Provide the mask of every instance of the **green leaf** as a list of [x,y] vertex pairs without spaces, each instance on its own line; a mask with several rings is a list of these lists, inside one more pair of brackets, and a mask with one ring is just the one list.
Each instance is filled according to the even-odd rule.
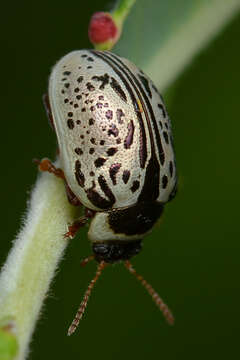
[[240,6],[239,0],[174,0],[168,1],[142,0],[138,0],[132,10],[124,25],[123,34],[118,44],[114,49],[118,54],[131,60],[139,66],[143,68],[159,87],[162,90],[169,86],[190,62],[195,55],[218,33],[219,33],[231,18],[238,13]]

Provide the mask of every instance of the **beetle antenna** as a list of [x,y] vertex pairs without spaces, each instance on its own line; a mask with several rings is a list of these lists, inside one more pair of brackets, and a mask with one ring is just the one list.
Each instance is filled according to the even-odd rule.
[[96,282],[100,276],[102,271],[106,265],[106,264],[103,260],[98,266],[95,277],[92,279],[84,295],[83,299],[77,312],[73,321],[68,330],[68,336],[70,336],[76,329],[83,315],[85,310],[92,290]]
[[154,289],[143,277],[144,276],[139,275],[133,267],[131,263],[129,261],[125,261],[124,263],[126,268],[130,271],[129,272],[133,274],[142,284],[148,292],[152,298],[163,314],[167,322],[171,325],[175,324],[174,323],[174,318],[170,310],[167,305],[166,305],[158,294]]
[[81,261],[80,266],[84,267],[87,263],[94,259],[94,255],[91,255],[85,258]]

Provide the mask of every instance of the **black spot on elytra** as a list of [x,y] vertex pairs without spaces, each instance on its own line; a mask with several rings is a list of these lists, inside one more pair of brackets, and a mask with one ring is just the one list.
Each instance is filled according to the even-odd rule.
[[95,60],[91,57],[89,57],[88,56],[87,61],[93,62]]
[[114,135],[112,136],[117,137],[119,132],[115,124],[111,124],[109,130],[108,129],[108,134],[109,136]]
[[77,93],[81,90],[79,89],[78,87],[74,89],[74,92]]
[[112,181],[113,185],[116,185],[116,176],[121,166],[121,164],[119,163],[114,163],[116,164],[112,164],[109,170],[109,174]]
[[84,54],[80,56],[83,58],[85,58],[89,55]]
[[91,138],[90,141],[92,144],[96,144],[96,139],[95,138]]
[[68,112],[68,116],[71,117],[73,116],[73,112]]
[[129,149],[130,148],[133,141],[134,131],[134,125],[132,120],[131,120],[128,125],[128,133],[124,141],[124,145],[125,149]]
[[78,108],[80,106],[78,104],[74,104],[74,108]]
[[94,148],[90,148],[89,150],[89,154],[93,154],[95,151],[95,149]]
[[65,100],[64,98],[64,103],[68,103],[69,101],[70,100],[66,98]]
[[94,124],[95,120],[92,118],[89,119],[89,124],[90,126]]
[[127,184],[128,181],[130,176],[130,171],[128,170],[124,170],[123,173],[122,178],[124,183]]
[[83,152],[81,148],[77,147],[78,148],[74,148],[76,149],[74,150],[76,154],[81,155],[83,154]]
[[97,98],[100,100],[104,100],[104,96],[102,95],[101,95]]
[[89,81],[86,85],[88,90],[90,91],[94,91],[95,89],[95,88]]
[[105,114],[106,118],[110,120],[113,118],[113,111],[111,110],[107,110]]
[[122,109],[117,109],[116,112],[116,116],[119,124],[122,124],[123,122],[122,117],[125,116],[124,111],[123,113]]
[[82,95],[77,95],[76,98],[78,100],[80,100],[82,97]]
[[78,120],[75,122],[79,125],[82,123],[80,122],[82,121]]
[[69,76],[71,73],[70,71],[65,71],[64,70],[63,75]]
[[133,193],[139,188],[140,184],[141,183],[137,180],[136,180],[134,181],[133,182],[132,187],[130,189]]
[[96,81],[101,82],[101,84],[99,88],[99,89],[104,90],[105,86],[109,83],[109,76],[106,72],[104,75],[100,76],[94,76],[93,75],[92,80]]
[[110,85],[112,88],[121,99],[125,102],[127,102],[127,98],[125,93],[121,87],[117,80],[112,77],[111,76],[111,81]]
[[114,147],[110,148],[107,150],[107,152],[108,156],[112,156],[118,151],[117,148],[112,148]]
[[81,83],[83,80],[84,79],[83,76],[79,76],[77,80],[78,83]]
[[100,142],[100,145],[104,145],[105,143],[104,139],[103,141],[102,139]]
[[81,187],[84,187],[85,179],[84,174],[81,172],[80,168],[81,170],[81,164],[79,160],[78,159],[75,163],[75,177],[78,183]]
[[101,167],[106,161],[106,159],[102,158],[100,158],[100,157],[96,159],[94,163],[97,168]]
[[162,178],[162,186],[164,190],[167,186],[168,182],[168,178],[165,174]]
[[74,123],[72,119],[68,119],[67,121],[67,125],[69,129],[73,129],[74,127]]
[[71,83],[66,83],[64,84],[65,88],[69,88],[70,84]]

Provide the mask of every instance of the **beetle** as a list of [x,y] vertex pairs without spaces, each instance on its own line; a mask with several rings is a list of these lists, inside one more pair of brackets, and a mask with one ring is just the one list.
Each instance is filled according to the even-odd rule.
[[173,323],[173,315],[156,292],[135,270],[128,259],[140,253],[142,239],[149,233],[162,214],[165,204],[175,196],[177,185],[176,167],[170,120],[161,96],[151,80],[131,62],[108,51],[86,50],[77,50],[66,55],[55,65],[50,76],[48,93],[44,98],[45,105],[51,125],[56,133],[59,151],[60,168],[56,168],[49,159],[39,160],[39,170],[48,171],[64,180],[68,199],[72,205],[85,207],[85,216],[69,226],[66,236],[72,238],[81,227],[91,218],[88,236],[92,245],[93,255],[83,260],[83,265],[93,258],[99,263],[95,278],[91,281],[75,318],[68,331],[69,335],[74,332],[85,310],[90,293],[103,268],[108,264],[123,261],[127,269],[140,280],[161,310],[169,323]]

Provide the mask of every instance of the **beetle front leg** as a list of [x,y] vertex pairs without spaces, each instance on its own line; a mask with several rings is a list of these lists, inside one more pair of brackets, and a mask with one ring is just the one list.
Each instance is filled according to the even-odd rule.
[[75,221],[72,225],[68,226],[68,232],[63,235],[65,236],[63,237],[72,239],[71,238],[75,237],[76,234],[80,228],[84,226],[87,222],[89,218],[91,218],[95,215],[95,211],[91,210],[92,209],[85,208],[85,216],[80,217],[79,219]]
[[68,233],[67,231],[64,235],[65,238],[70,238],[70,239],[74,238],[79,229],[85,225],[88,219],[85,217],[81,217],[72,224],[73,225],[68,226]]
[[63,170],[60,168],[56,168],[52,162],[47,158],[45,158],[41,160],[35,159],[33,161],[38,164],[39,170],[43,172],[48,172],[53,174],[57,177],[62,179],[65,180],[65,176]]

